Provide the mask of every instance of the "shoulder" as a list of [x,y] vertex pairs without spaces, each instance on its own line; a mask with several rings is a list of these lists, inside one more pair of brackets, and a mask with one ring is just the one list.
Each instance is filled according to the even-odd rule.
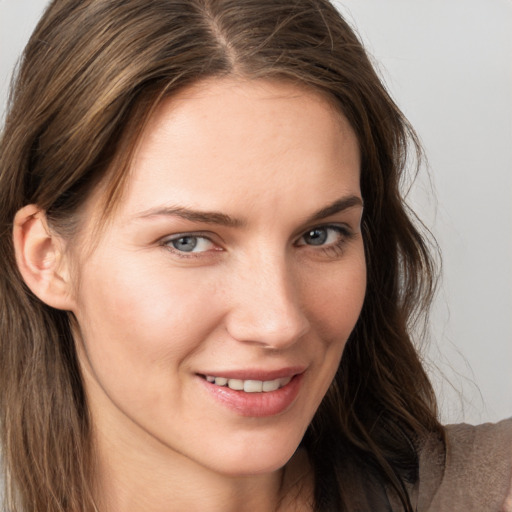
[[477,426],[462,424],[445,426],[445,440],[435,439],[427,439],[420,454],[418,497],[418,510],[442,512],[446,511],[455,512],[459,511],[470,512],[512,512],[512,418],[495,424],[485,424]]

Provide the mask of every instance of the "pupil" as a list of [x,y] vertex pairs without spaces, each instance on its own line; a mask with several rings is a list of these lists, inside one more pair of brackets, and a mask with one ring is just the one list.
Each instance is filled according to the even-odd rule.
[[172,242],[174,247],[178,250],[186,252],[191,252],[196,247],[197,243],[197,239],[196,237],[192,237],[186,236],[188,237],[183,237],[176,240]]
[[325,229],[314,229],[309,232],[307,236],[309,244],[312,245],[320,245],[324,244],[327,238],[327,233]]

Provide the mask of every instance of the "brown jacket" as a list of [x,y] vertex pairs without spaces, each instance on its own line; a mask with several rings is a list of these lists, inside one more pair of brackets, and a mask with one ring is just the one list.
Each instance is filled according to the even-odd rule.
[[420,453],[419,480],[411,491],[413,504],[418,512],[512,512],[512,418],[495,424],[486,424],[475,426],[463,424],[446,426],[446,453],[442,441],[437,439],[428,439]]

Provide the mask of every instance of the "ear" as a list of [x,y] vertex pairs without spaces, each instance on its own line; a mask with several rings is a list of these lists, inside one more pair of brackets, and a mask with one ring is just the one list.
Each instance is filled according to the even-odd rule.
[[14,219],[13,240],[17,264],[20,272],[25,282],[32,292],[42,301],[52,307],[63,310],[73,310],[74,303],[72,291],[73,289],[64,252],[64,241],[49,229],[45,212],[35,205],[28,205],[18,211]]

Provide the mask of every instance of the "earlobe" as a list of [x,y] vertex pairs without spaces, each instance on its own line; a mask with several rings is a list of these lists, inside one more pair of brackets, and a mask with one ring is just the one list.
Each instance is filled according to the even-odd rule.
[[28,205],[18,211],[15,217],[13,229],[13,241],[18,268],[26,284],[37,297],[45,303],[55,308],[65,310],[72,310],[74,304],[70,279],[64,253],[64,245],[62,239],[52,232],[48,226],[45,212],[34,205]]

